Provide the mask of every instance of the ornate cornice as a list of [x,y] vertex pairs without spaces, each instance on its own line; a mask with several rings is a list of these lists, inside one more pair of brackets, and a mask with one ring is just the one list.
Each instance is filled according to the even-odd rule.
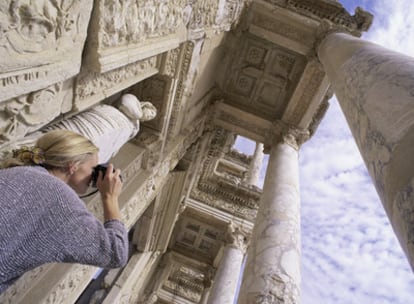
[[356,33],[360,33],[368,30],[372,23],[373,15],[359,7],[356,8],[355,15],[351,16],[339,2],[330,0],[317,0],[319,1],[311,0],[264,0],[266,2],[286,8],[313,19],[322,20],[328,20],[332,23],[345,28],[349,31]]

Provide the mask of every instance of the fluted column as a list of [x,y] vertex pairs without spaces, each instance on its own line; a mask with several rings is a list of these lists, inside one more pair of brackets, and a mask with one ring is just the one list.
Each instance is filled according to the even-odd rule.
[[221,261],[215,276],[207,303],[210,304],[233,304],[236,294],[237,287],[242,265],[247,243],[246,234],[238,228],[230,225],[227,243],[224,247],[223,254]]
[[263,144],[257,142],[256,145],[255,151],[254,153],[246,175],[246,183],[250,185],[255,185],[258,181],[260,176],[260,172],[262,165],[264,155],[263,150]]
[[300,207],[297,135],[294,130],[286,130],[271,147],[261,201],[247,254],[247,258],[238,304],[280,303],[289,304],[300,302]]
[[318,50],[318,56],[323,65],[364,160],[390,221],[402,247],[406,254],[413,269],[414,268],[414,160],[414,59],[369,42],[351,36],[343,33],[330,33],[320,44]]

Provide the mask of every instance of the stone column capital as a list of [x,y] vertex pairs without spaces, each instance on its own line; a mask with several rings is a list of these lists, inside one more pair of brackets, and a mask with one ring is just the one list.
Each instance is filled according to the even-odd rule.
[[336,33],[345,33],[360,37],[361,33],[360,32],[356,32],[354,33],[350,32],[350,30],[337,24],[335,24],[329,21],[330,20],[323,19],[320,23],[316,31],[315,43],[314,44],[314,49],[317,50],[320,44],[329,34]]
[[310,138],[310,134],[309,130],[296,128],[296,127],[289,125],[284,122],[280,120],[278,120],[273,123],[273,127],[266,136],[266,141],[264,145],[264,153],[269,153],[271,147],[279,143],[283,143],[287,144],[292,147],[297,151],[303,143]]
[[243,252],[243,255],[246,251],[248,246],[248,236],[249,238],[248,232],[245,231],[233,223],[230,223],[228,227],[227,233],[225,239],[225,244],[238,249]]

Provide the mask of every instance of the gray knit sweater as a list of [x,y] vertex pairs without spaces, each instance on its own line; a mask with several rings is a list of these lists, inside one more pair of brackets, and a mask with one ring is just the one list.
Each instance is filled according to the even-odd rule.
[[121,221],[113,220],[102,224],[87,210],[83,202],[71,188],[64,182],[48,173],[43,167],[16,167],[0,170],[0,293],[7,289],[17,278],[27,271],[45,263],[56,262],[62,262],[88,264],[106,268],[117,268],[125,265],[128,257],[128,241],[127,232]]

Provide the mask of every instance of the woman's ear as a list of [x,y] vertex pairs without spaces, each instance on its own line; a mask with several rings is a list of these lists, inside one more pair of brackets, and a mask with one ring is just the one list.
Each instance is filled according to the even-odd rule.
[[73,175],[78,169],[78,164],[74,162],[70,162],[68,165],[68,171],[69,175]]

